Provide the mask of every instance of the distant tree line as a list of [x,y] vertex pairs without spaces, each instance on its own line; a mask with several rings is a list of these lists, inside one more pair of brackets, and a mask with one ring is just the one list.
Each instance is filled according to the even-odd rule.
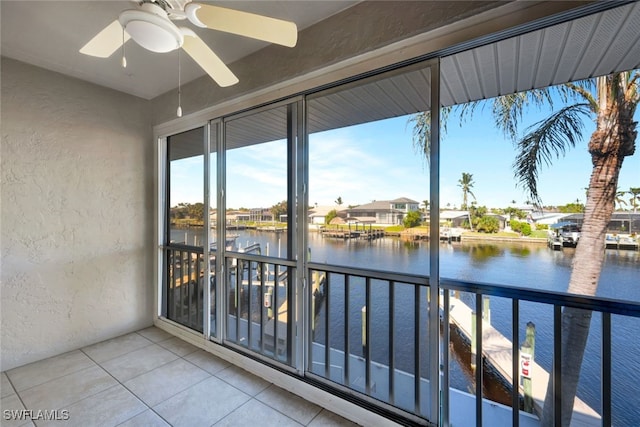
[[170,208],[170,220],[184,220],[186,219],[200,221],[202,222],[204,217],[204,203],[180,203],[175,206]]

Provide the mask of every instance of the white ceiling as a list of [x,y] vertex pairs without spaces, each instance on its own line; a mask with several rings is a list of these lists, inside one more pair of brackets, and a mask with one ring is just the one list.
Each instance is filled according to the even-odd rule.
[[[178,51],[160,54],[145,50],[133,42],[126,43],[127,69],[121,67],[121,55],[118,51],[108,59],[100,59],[80,54],[79,49],[101,30],[116,19],[122,10],[136,8],[133,1],[13,1],[1,0],[0,4],[1,24],[1,54],[5,56],[148,99],[149,100],[178,86]],[[299,31],[354,5],[359,1],[213,1],[208,3],[296,22]],[[227,65],[266,46],[266,43],[225,33],[190,26],[218,55]],[[182,83],[189,82],[205,74],[188,55],[180,55],[182,67]]]
[[[451,105],[595,76],[640,67],[640,1],[625,5],[472,49],[442,58],[441,67],[442,77],[441,100],[443,105]],[[127,43],[128,68],[121,68],[118,52],[106,60],[81,55],[78,50],[100,30],[115,19],[120,11],[136,5],[130,1],[2,1],[0,2],[2,55],[16,59],[149,99],[175,88],[178,84],[177,53],[160,54],[152,53],[131,42]],[[285,1],[222,1],[210,2],[218,5],[294,21],[300,30],[354,5],[357,1]],[[355,90],[363,92],[348,101],[356,106],[358,99],[366,101],[358,117],[342,114],[332,99],[326,98],[329,105],[323,108],[331,118],[319,118],[318,128],[335,127],[428,109],[428,99],[409,99],[384,103],[384,108],[372,108],[373,97],[365,93],[370,90],[383,94],[388,91],[377,83]],[[233,68],[233,62],[267,45],[263,42],[210,30],[197,29],[198,33],[221,58]],[[410,88],[428,85],[428,76],[419,72],[388,83],[400,86],[394,93],[420,93]],[[183,84],[204,75],[201,69],[186,55],[181,55]],[[385,111],[395,104],[398,111]],[[346,95],[336,95],[336,102]]]

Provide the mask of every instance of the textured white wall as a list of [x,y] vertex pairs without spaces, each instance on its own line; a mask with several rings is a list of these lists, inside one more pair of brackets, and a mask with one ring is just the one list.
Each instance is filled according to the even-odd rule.
[[1,348],[0,371],[61,353],[150,325],[153,314],[153,145],[147,101],[8,59],[2,58],[2,140],[0,164],[1,178],[1,273]]

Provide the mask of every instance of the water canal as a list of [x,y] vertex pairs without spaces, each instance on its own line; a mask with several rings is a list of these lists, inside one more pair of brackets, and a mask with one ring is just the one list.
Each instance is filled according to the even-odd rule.
[[[567,288],[575,250],[566,247],[563,251],[553,251],[541,244],[463,242],[450,244],[442,243],[440,247],[440,271],[442,277],[468,281],[564,292]],[[395,238],[385,238],[372,241],[328,239],[311,232],[308,239],[313,262],[425,275],[429,274],[429,242],[408,242]],[[640,425],[640,406],[637,398],[640,394],[640,369],[637,361],[640,354],[640,319],[612,316],[613,337],[612,384],[613,424],[619,426]],[[640,301],[640,251],[607,250],[605,262],[598,289],[598,296],[628,301]],[[542,304],[520,302],[520,336],[524,337],[525,324],[530,321],[536,324],[536,361],[547,370],[551,372],[553,340],[552,331],[553,307]],[[600,413],[600,316],[594,313],[577,396]],[[464,391],[472,391],[474,386],[472,372],[468,365],[469,355],[459,340],[451,339],[451,386]],[[238,231],[240,244],[259,242],[265,248],[268,244],[272,255],[285,256],[284,234],[248,231]],[[507,337],[511,337],[511,300],[491,298],[491,324]],[[351,311],[357,320],[364,299],[363,287],[352,286]],[[378,292],[373,289],[372,308],[384,320],[387,311],[384,291]],[[510,402],[505,387],[499,384],[484,384],[486,394],[497,400],[502,400],[501,395],[506,396],[505,403]],[[333,316],[330,323],[331,337],[339,337],[344,328],[341,316]],[[396,357],[397,368],[411,370],[413,350],[408,349],[406,357]],[[413,291],[398,289],[396,299],[411,304]],[[388,357],[383,348],[373,352],[373,358],[384,364]],[[350,325],[355,340],[359,339],[359,325]],[[320,342],[323,334],[323,322],[316,318]],[[397,343],[403,342],[401,319],[397,331]],[[331,304],[340,306],[340,292],[335,292]],[[386,336],[384,321],[379,320],[380,335]],[[336,348],[343,346],[338,338],[334,344],[332,338],[331,345]],[[473,295],[463,295],[471,305]],[[406,322],[411,322],[412,316],[407,314]],[[426,359],[431,356],[426,348]],[[423,360],[425,369],[428,361]]]

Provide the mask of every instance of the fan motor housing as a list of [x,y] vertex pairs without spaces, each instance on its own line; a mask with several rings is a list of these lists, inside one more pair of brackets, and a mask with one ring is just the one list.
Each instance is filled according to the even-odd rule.
[[150,51],[160,53],[168,52],[179,48],[183,45],[184,39],[182,32],[169,19],[166,12],[160,7],[152,3],[144,3],[139,9],[127,10],[123,11],[119,17],[119,22],[132,39],[141,46]]

